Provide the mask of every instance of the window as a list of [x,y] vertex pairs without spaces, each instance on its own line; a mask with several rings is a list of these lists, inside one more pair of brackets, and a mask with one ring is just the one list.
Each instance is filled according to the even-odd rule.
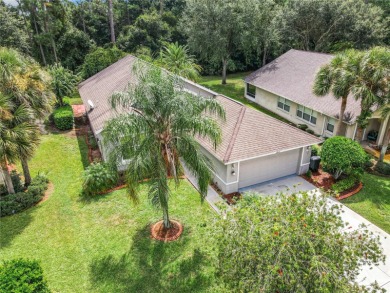
[[297,116],[311,123],[312,124],[316,124],[317,118],[317,112],[309,108],[304,107],[300,105],[298,105],[297,114]]
[[278,107],[279,108],[288,112],[290,111],[290,107],[291,103],[290,101],[284,98],[280,97],[279,97],[277,105]]
[[328,120],[326,128],[327,131],[333,133],[335,125],[335,121],[336,123],[335,119],[331,118],[329,119]]
[[253,85],[247,84],[247,95],[251,97],[255,98],[256,91],[256,87]]

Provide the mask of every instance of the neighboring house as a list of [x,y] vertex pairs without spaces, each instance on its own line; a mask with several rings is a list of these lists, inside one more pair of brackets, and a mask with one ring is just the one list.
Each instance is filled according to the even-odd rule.
[[[331,94],[323,97],[318,97],[314,95],[312,90],[316,74],[320,67],[330,62],[334,55],[313,52],[301,51],[292,49],[278,58],[254,72],[245,78],[245,96],[248,100],[253,101],[265,108],[296,124],[305,124],[317,134],[323,137],[330,137],[334,135],[340,110],[341,100],[336,100]],[[380,111],[376,111],[372,116],[364,133],[363,140],[369,140],[379,145],[382,144],[385,133],[388,118],[384,120],[381,118]],[[351,138],[355,138],[357,128],[356,119],[360,112],[360,102],[349,96],[346,111],[349,119],[344,119],[344,136]]]
[[[198,138],[203,151],[212,160],[214,167],[214,181],[224,193],[231,193],[245,187],[292,174],[302,174],[308,170],[311,151],[311,146],[322,141],[316,137],[253,109],[247,107],[240,103],[211,91],[190,81],[183,79],[184,87],[189,91],[203,97],[214,98],[218,99],[225,109],[226,113],[226,121],[218,121],[222,131],[222,142],[215,151],[210,141]],[[102,144],[102,132],[105,122],[117,115],[108,102],[111,95],[116,91],[122,91],[126,89],[129,83],[135,83],[136,79],[132,73],[132,66],[137,59],[132,56],[127,56],[78,85],[80,94],[87,111],[92,130],[97,140],[104,159],[107,159],[107,151]],[[89,101],[95,106],[91,110]]]

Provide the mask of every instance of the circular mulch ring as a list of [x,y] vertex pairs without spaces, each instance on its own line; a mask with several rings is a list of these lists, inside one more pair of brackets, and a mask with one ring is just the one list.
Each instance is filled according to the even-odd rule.
[[155,224],[151,225],[151,235],[154,239],[165,242],[175,241],[179,238],[183,231],[183,227],[182,224],[177,221],[173,220],[170,220],[171,224],[171,228],[168,229],[164,228],[163,221],[162,219],[161,221],[155,223]]

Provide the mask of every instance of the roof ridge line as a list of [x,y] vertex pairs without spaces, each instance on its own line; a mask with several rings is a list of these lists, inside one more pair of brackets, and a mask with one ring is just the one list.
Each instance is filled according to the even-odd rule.
[[230,158],[235,142],[238,135],[239,130],[245,113],[246,111],[246,106],[244,105],[242,105],[240,113],[233,132],[232,137],[229,144],[223,160],[224,163],[228,162]]

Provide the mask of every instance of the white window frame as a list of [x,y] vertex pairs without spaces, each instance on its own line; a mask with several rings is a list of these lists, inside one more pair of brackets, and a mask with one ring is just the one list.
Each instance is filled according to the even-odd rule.
[[277,108],[280,110],[282,110],[286,112],[290,112],[291,108],[291,101],[287,99],[282,97],[278,97],[277,104]]
[[[312,125],[316,125],[317,121],[318,112],[315,111],[309,108],[305,107],[301,105],[298,105],[296,115],[298,118],[299,119],[304,121]],[[308,119],[305,119],[304,116],[307,115],[309,116]],[[302,116],[299,116],[298,112],[302,112]],[[314,124],[313,121],[313,117],[315,120]]]
[[[328,118],[327,121],[325,131],[329,133],[332,133],[333,134],[335,129],[336,123],[336,119],[332,118]],[[329,125],[333,126],[333,128],[331,132],[328,128]]]

